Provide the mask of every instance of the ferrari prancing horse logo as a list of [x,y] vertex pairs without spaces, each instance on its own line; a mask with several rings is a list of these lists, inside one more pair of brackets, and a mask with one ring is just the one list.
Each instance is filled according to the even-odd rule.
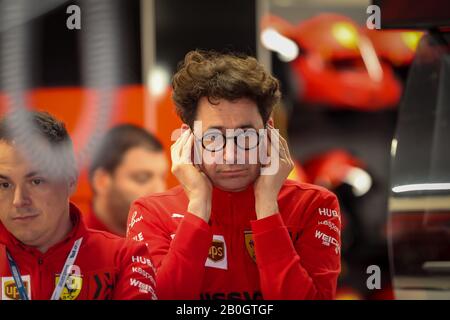
[[244,236],[245,244],[247,251],[254,262],[256,263],[256,256],[254,246],[253,234],[252,231],[244,231]]
[[[64,287],[61,293],[60,300],[76,300],[79,295],[81,291],[83,283],[83,279],[81,275],[74,274],[70,274],[68,278]],[[58,284],[60,276],[56,274],[55,281],[55,285]]]

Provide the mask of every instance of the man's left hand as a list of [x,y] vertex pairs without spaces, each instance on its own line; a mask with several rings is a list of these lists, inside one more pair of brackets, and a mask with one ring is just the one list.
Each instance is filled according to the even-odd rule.
[[[267,175],[260,175],[254,184],[255,200],[255,208],[258,220],[270,216],[279,212],[277,200],[281,188],[284,182],[293,168],[294,164],[291,158],[286,140],[279,134],[278,130],[274,129],[272,126],[268,125],[268,142],[267,150],[269,158],[278,157],[279,167],[275,174]],[[270,154],[275,151],[274,155]]]

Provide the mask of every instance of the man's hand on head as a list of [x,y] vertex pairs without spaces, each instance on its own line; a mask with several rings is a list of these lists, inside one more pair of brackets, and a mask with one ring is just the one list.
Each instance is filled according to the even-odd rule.
[[278,157],[279,167],[275,174],[261,175],[258,178],[255,182],[254,188],[255,196],[255,208],[258,220],[278,213],[279,210],[277,201],[280,190],[284,182],[293,168],[294,164],[291,158],[286,140],[279,134],[279,132],[270,125],[268,125],[268,141],[267,152],[269,157]]
[[191,130],[186,129],[171,147],[172,171],[182,186],[189,200],[188,211],[189,212],[203,219],[208,223],[210,218],[211,210],[212,185],[208,177],[193,164],[192,159],[192,150],[194,146],[194,140],[195,138]]

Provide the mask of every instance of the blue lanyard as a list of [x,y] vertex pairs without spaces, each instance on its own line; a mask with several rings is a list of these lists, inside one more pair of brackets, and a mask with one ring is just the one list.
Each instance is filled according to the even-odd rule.
[[12,257],[8,251],[7,249],[6,251],[7,257],[12,275],[19,293],[21,300],[29,300],[29,298],[25,289],[25,287],[22,280],[21,275],[17,266],[17,265]]
[[[61,273],[60,278],[54,290],[52,295],[51,300],[58,300],[60,297],[71,271],[71,269],[74,264],[82,242],[83,238],[82,237],[76,240],[67,258]],[[20,296],[21,300],[30,300],[27,294],[17,265],[6,248],[6,252],[11,272]]]

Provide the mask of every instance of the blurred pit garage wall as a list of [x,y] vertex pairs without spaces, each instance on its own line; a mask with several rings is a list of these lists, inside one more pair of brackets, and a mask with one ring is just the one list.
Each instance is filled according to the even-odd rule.
[[[181,126],[171,101],[170,78],[179,62],[188,51],[197,48],[236,51],[240,51],[255,55],[257,44],[257,1],[214,1],[200,0],[195,2],[168,0],[101,0],[93,2],[88,0],[69,1],[63,0],[19,0],[14,2],[2,1],[1,38],[2,59],[0,83],[0,115],[16,107],[48,111],[66,123],[79,157],[92,141],[94,136],[99,136],[109,128],[120,123],[130,123],[142,126],[155,134],[163,143],[169,159],[172,132]],[[86,165],[90,154],[82,154],[85,161],[80,169],[79,187],[72,200],[83,210],[88,210],[92,196],[87,177]],[[66,22],[73,11],[74,4],[80,9],[81,17],[80,29],[69,29]],[[12,94],[20,92],[20,106],[13,103]],[[176,185],[175,178],[169,174],[168,187]]]

